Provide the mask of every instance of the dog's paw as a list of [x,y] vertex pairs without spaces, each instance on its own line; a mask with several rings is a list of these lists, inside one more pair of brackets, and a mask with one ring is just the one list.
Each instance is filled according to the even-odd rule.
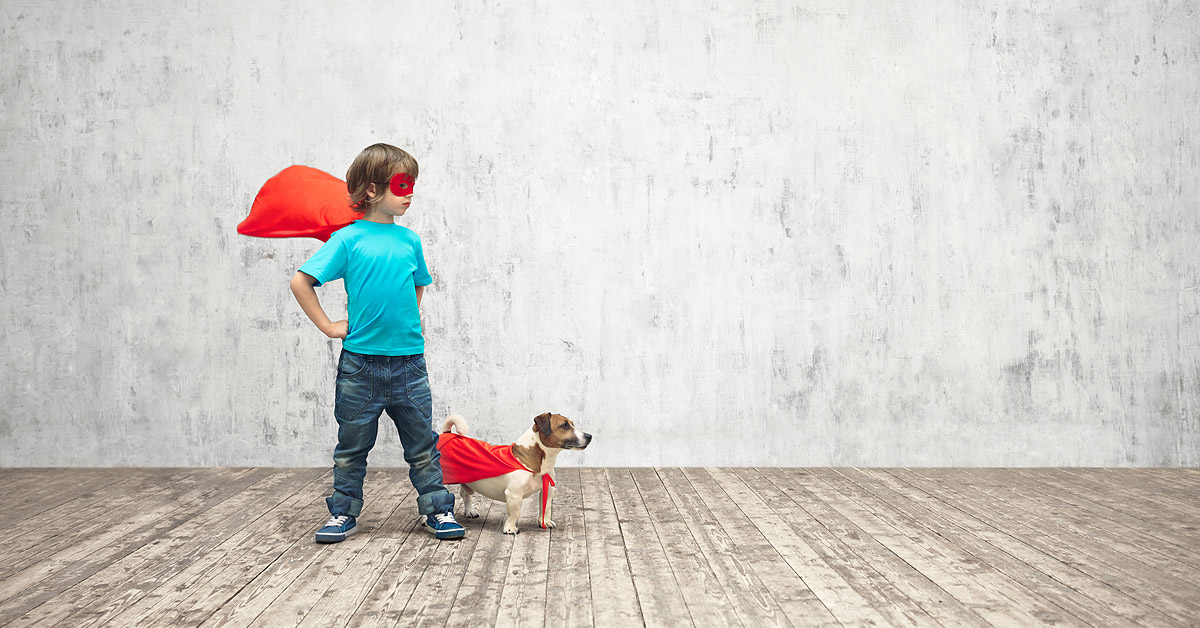
[[473,508],[465,512],[465,518],[477,518],[481,516],[477,509]]
[[547,520],[543,522],[543,527],[547,529],[555,528],[556,524],[551,520]]
[[515,526],[505,526],[502,530],[503,534],[515,535],[519,533],[519,529]]

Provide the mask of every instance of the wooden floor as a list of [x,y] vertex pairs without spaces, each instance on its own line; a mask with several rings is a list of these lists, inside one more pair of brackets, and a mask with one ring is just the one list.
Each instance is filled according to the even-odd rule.
[[0,552],[0,626],[623,626],[1198,626],[1200,618],[1200,469],[896,469],[660,468],[559,470],[554,531],[536,527],[537,504],[528,500],[517,537],[501,535],[502,505],[483,500],[484,517],[466,521],[467,539],[439,542],[417,526],[414,495],[403,469],[372,470],[367,477],[367,504],[357,535],[338,545],[316,545],[311,536],[327,517],[322,498],[331,490],[329,469],[0,469],[4,539]]

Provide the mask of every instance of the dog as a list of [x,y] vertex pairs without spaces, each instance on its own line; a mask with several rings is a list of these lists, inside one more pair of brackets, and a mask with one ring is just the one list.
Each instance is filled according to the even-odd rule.
[[542,496],[541,528],[554,528],[555,524],[551,518],[551,502],[554,492],[554,466],[559,452],[570,449],[584,450],[591,442],[592,435],[578,430],[569,418],[548,412],[534,417],[532,426],[511,445],[494,445],[469,437],[466,421],[461,415],[450,415],[443,423],[437,446],[440,453],[444,484],[459,484],[464,513],[467,518],[476,518],[480,516],[471,499],[477,493],[496,501],[504,502],[507,507],[507,516],[502,529],[504,534],[515,534],[519,532],[517,525],[523,500],[541,490]]

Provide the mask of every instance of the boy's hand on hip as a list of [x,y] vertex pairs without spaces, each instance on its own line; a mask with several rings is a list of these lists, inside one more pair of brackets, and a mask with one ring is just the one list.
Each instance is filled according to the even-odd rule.
[[326,328],[321,330],[330,338],[345,339],[348,334],[348,320],[344,319],[330,323]]

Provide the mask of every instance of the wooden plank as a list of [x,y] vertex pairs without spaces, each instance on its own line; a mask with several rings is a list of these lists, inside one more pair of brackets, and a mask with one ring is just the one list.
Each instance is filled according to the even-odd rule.
[[[407,572],[424,575],[428,567],[426,560],[435,553],[439,547],[419,525],[420,517],[408,517],[406,502],[417,495],[410,489],[400,500],[398,506],[380,526],[380,530],[387,528],[391,533],[382,534],[375,530],[368,539],[359,534],[352,538],[361,543],[346,566],[299,622],[299,626],[324,626],[381,625],[379,612],[374,604],[382,599],[397,604],[397,596],[380,592],[396,593],[393,584],[385,579],[399,573],[394,567],[402,564]],[[424,559],[418,563],[409,562],[404,548],[419,546],[428,548],[428,552],[415,552]],[[255,624],[264,623],[279,625],[269,619],[280,611],[271,610],[259,617]],[[391,478],[396,482],[407,482],[407,472],[402,469]],[[300,573],[309,573],[315,561],[311,561]],[[403,594],[400,608],[412,590],[407,588]]]
[[[313,543],[310,536],[306,542],[299,542],[274,566],[232,600],[238,608],[230,609],[228,605],[204,622],[203,626],[237,627],[242,626],[273,626],[281,610],[266,611],[283,593],[292,589],[296,580],[329,563],[325,553],[350,543],[343,552],[364,552],[376,573],[366,574],[341,573],[331,588],[342,582],[364,587],[365,593],[344,626],[392,626],[391,620],[400,613],[438,543],[431,534],[418,527],[420,521],[412,504],[416,494],[409,483],[407,469],[378,469],[375,483],[402,491],[400,497],[386,489],[373,498],[364,526],[373,521],[380,521],[341,543],[329,545]],[[384,556],[379,569],[373,561]],[[361,575],[361,582],[355,580],[354,575]]]
[[122,626],[178,626],[199,624],[216,610],[238,590],[259,574],[284,551],[313,528],[312,504],[328,492],[328,483],[323,476],[307,476],[310,482],[289,496],[286,489],[279,494],[280,502],[182,570],[157,584],[147,584],[148,591],[142,598],[124,606],[105,619],[105,623]]
[[[421,577],[397,619],[404,625],[416,625],[445,626],[452,611],[456,593],[465,577],[468,562],[479,542],[486,536],[499,534],[498,516],[500,507],[495,514],[477,519],[465,519],[460,522],[467,531],[467,536],[462,539],[437,541],[432,555],[425,565]],[[481,504],[489,514],[493,510],[489,505]],[[421,529],[417,533],[431,535],[429,531]],[[484,527],[491,523],[490,529]]]
[[623,486],[624,490],[633,490],[639,497],[638,502],[645,505],[631,514],[638,517],[643,513],[653,526],[693,621],[697,626],[740,626],[744,623],[734,608],[735,603],[754,625],[785,626],[789,624],[775,604],[765,595],[754,596],[749,600],[761,602],[759,606],[743,605],[744,600],[727,596],[711,565],[697,543],[685,520],[686,516],[676,506],[668,494],[655,470],[651,468],[630,469],[633,487]]
[[[117,481],[123,480],[138,474],[149,474],[156,469],[141,467],[132,468],[124,467],[29,467],[6,469],[7,475],[4,482],[0,486],[0,497],[7,499],[38,499],[60,494],[65,491],[75,491],[79,494],[85,494]],[[15,516],[26,516],[22,511],[17,513],[4,513],[4,517]]]
[[[726,555],[739,561],[734,563],[748,577],[752,574],[767,589],[793,625],[828,625],[864,626],[887,625],[889,621],[874,608],[830,565],[818,553],[801,534],[789,533],[790,525],[754,495],[744,495],[745,502],[738,503],[722,489],[705,469],[687,468],[678,471],[688,481],[685,487],[676,481],[673,470],[664,470],[662,476],[672,495],[686,499],[689,491],[695,494],[716,519],[721,534],[711,533],[712,540],[728,539],[734,549]],[[811,600],[804,591],[813,593]]]
[[1022,520],[1029,519],[1030,513],[990,500],[978,486],[946,479],[954,469],[891,470],[874,474],[876,480],[890,488],[905,492],[918,504],[935,514],[928,521],[940,521],[965,530],[970,534],[946,533],[951,540],[978,555],[980,560],[996,567],[1031,590],[1043,603],[1052,604],[1093,625],[1107,625],[1115,617],[1123,617],[1137,626],[1171,626],[1173,620],[1154,609],[1110,588],[1097,586],[1097,580],[1081,568],[1075,555],[1038,530],[1024,527],[1018,529],[1003,523],[1005,517]]
[[0,597],[6,601],[0,608],[0,622],[10,621],[51,601],[76,586],[87,592],[89,585],[86,581],[179,526],[203,511],[227,499],[229,490],[243,488],[266,476],[265,472],[237,471],[229,470],[227,475],[219,476],[221,483],[204,482],[188,489],[186,485],[172,486],[158,504],[117,521],[102,520],[109,524],[104,533],[82,540],[0,581]]
[[[538,522],[540,506],[532,517],[527,514],[531,509],[527,507],[522,507],[522,517],[518,520],[519,533],[513,541],[511,558],[507,568],[495,624],[498,628],[538,626],[543,626],[546,601],[547,573],[550,532],[541,528]],[[530,506],[530,500],[526,500],[522,506]]]
[[1193,520],[1200,518],[1200,504],[1196,504],[1195,495],[1196,491],[1190,488],[1182,489],[1172,484],[1164,484],[1154,474],[1133,469],[1092,469],[1060,468],[1051,470],[1056,478],[1069,478],[1072,483],[1094,486],[1098,495],[1120,498],[1112,500],[1129,505],[1131,514],[1145,509],[1152,513],[1169,512],[1185,513]]
[[941,500],[894,477],[895,469],[838,469],[830,472],[829,481],[839,481],[833,474],[852,482],[916,520],[975,558],[980,564],[992,567],[1000,576],[985,572],[992,590],[1002,594],[1030,624],[1045,624],[1086,625],[1100,620],[1093,608],[1067,595],[1068,589],[1021,559],[1028,559],[1029,549],[1016,540],[997,532],[989,526],[957,509],[956,504]]
[[[1094,519],[1054,501],[1023,485],[1021,475],[1005,470],[995,470],[991,473],[968,470],[947,470],[949,476],[969,476],[977,488],[976,499],[990,501],[995,512],[992,519],[1019,534],[1024,542],[1072,564],[1076,569],[1113,588],[1128,593],[1132,597],[1152,601],[1152,607],[1172,617],[1200,616],[1200,593],[1189,576],[1198,572],[1177,562],[1143,551],[1140,556],[1133,557],[1139,551],[1120,536],[1132,532],[1128,529],[1115,533],[1092,523]],[[1094,584],[1086,593],[1106,590]],[[1024,510],[1019,516],[1007,515],[1012,510]]]
[[1130,476],[1141,476],[1162,487],[1164,491],[1171,495],[1179,495],[1194,498],[1200,497],[1200,469],[1196,468],[1166,467],[1126,467],[1122,468],[1100,467],[1097,471],[1113,472],[1119,474],[1130,474]]
[[3,470],[0,494],[23,496],[83,491],[42,511],[43,526],[20,531],[0,552],[0,626],[169,625],[173,626],[612,625],[925,625],[1187,626],[1200,611],[1200,517],[1190,495],[1200,488],[1200,471],[1193,469],[638,469],[560,469],[553,530],[538,530],[535,499],[527,502],[518,538],[500,534],[505,506],[480,497],[484,518],[465,521],[467,540],[441,542],[419,529],[405,470],[372,470],[369,481],[406,495],[378,491],[367,510],[391,509],[359,521],[360,533],[340,545],[317,545],[311,535],[324,519],[329,470],[197,469]]
[[1165,512],[1172,513],[1187,521],[1189,525],[1182,530],[1174,530],[1175,534],[1187,538],[1192,546],[1200,545],[1200,488],[1200,482],[1188,481],[1179,473],[1180,469],[1150,468],[1134,468],[1130,469],[1099,469],[1110,478],[1127,480],[1127,484],[1137,484],[1149,488],[1154,495],[1168,498],[1172,501],[1166,505],[1171,507]]
[[292,489],[288,494],[300,487],[304,475],[312,476],[312,471],[282,470],[266,473],[264,478],[242,491],[224,494],[224,499],[149,543],[124,556],[57,596],[57,603],[46,603],[15,621],[14,626],[37,625],[55,626],[68,625],[79,627],[93,625],[110,613],[140,598],[162,580],[180,571],[258,515],[260,509],[278,503],[278,491]]
[[[337,581],[344,585],[350,581],[342,577],[360,555],[375,553],[369,547],[376,540],[371,532],[381,527],[415,522],[417,518],[415,508],[415,492],[407,478],[398,473],[377,472],[370,477],[373,481],[365,486],[364,496],[369,499],[356,523],[362,528],[347,540],[333,544],[325,544],[323,550],[313,553],[312,558],[287,586],[281,590],[254,621],[254,625],[277,627],[298,625]],[[365,578],[365,574],[353,574]],[[388,545],[386,538],[381,543]]]
[[649,514],[638,492],[628,469],[605,469],[613,503],[626,549],[627,558],[642,611],[643,619],[647,626],[672,626],[695,625],[659,537],[650,521]]
[[474,500],[480,513],[480,538],[467,560],[468,566],[453,601],[446,625],[451,627],[473,628],[477,626],[495,626],[509,564],[512,559],[515,537],[504,535],[501,531],[507,512],[505,504],[477,495]]
[[[959,614],[965,611],[979,616],[974,619],[966,615],[961,620],[964,625],[978,623],[980,618],[989,625],[1018,626],[1029,623],[1028,615],[1016,610],[1017,604],[1003,594],[1006,588],[1015,586],[1006,576],[955,545],[896,507],[837,474],[829,474],[823,480],[819,471],[799,469],[773,470],[765,475],[770,481],[787,487],[793,500],[801,504],[822,502],[838,512],[944,590],[947,595],[946,604],[962,604],[965,608],[955,612]],[[951,619],[941,623],[955,625]]]
[[[29,574],[15,575],[35,564],[47,569],[53,556],[65,552],[77,556],[80,543],[86,541],[93,547],[102,547],[118,538],[122,527],[128,532],[129,521],[160,505],[177,503],[180,495],[190,492],[204,474],[193,470],[183,470],[168,475],[134,474],[46,511],[39,519],[38,525],[19,526],[0,552],[4,558],[0,565],[0,581],[14,580],[27,586],[33,583]],[[0,593],[0,600],[6,599],[5,594]]]
[[[793,527],[792,532],[803,537],[814,550],[848,583],[852,586],[893,626],[926,626],[939,624],[917,601],[903,593],[871,564],[860,557],[826,528],[831,524],[799,508],[790,508],[794,503],[785,503],[777,498],[777,493],[769,495],[773,504],[764,502],[764,498],[726,469],[708,469],[708,474],[728,496],[752,521],[769,511],[788,523],[775,530],[776,535],[788,530],[795,517],[804,517],[816,520],[821,524],[803,528],[803,533]],[[789,506],[786,516],[774,509],[774,505]]]
[[5,529],[19,528],[24,522],[44,520],[50,511],[81,498],[86,502],[90,501],[86,496],[112,484],[135,482],[162,474],[162,469],[135,468],[70,469],[46,468],[24,470],[17,479],[5,484],[0,491],[5,504],[20,503],[23,507],[0,510],[0,525]]
[[[1023,500],[1032,504],[1044,518],[1050,518],[1074,540],[1098,548],[1092,553],[1100,560],[1129,567],[1128,573],[1155,576],[1161,573],[1190,583],[1200,568],[1200,555],[1189,542],[1181,540],[1172,543],[1170,534],[1143,523],[1147,519],[1156,518],[1149,512],[1153,509],[1166,510],[1164,506],[1146,505],[1138,517],[1095,515],[1101,508],[1105,514],[1122,512],[1110,506],[1122,500],[1101,488],[1093,493],[1083,485],[1084,477],[1077,486],[1071,479],[1049,488],[1022,470],[1014,472],[1023,490],[1014,492],[1011,486],[997,484],[984,476],[977,476],[990,487],[999,499]],[[1077,496],[1094,506],[1090,509],[1079,508],[1070,502]]]
[[[467,560],[480,537],[481,520],[461,520],[468,534],[461,540],[433,541],[430,532],[419,525],[421,517],[414,512],[397,516],[413,515],[414,519],[409,535],[423,535],[432,542],[427,561],[419,565],[405,563],[396,557],[400,551],[395,543],[383,544],[375,543],[364,551],[373,551],[375,555],[365,562],[358,556],[330,588],[322,599],[305,617],[299,626],[346,626],[352,621],[351,613],[366,614],[362,604],[376,587],[388,590],[388,585],[382,584],[385,570],[396,561],[404,563],[407,572],[420,575],[420,579],[411,580],[413,587],[402,606],[396,596],[378,596],[374,599],[393,599],[393,615],[409,625],[445,625],[455,591],[462,578]],[[361,620],[367,624],[365,615]]]
[[[952,498],[932,487],[903,482],[895,478],[913,472],[890,468],[886,470],[862,470],[852,479],[844,473],[829,477],[832,482],[841,482],[843,486],[869,487],[865,494],[888,500],[916,525],[925,527],[948,540],[947,554],[955,557],[954,568],[974,575],[1006,601],[1005,614],[1017,612],[1025,616],[1019,623],[1030,623],[1032,619],[1054,621],[1063,610],[1088,623],[1103,616],[1094,601],[1075,594],[1074,586],[1089,580],[1069,567],[1023,543],[1024,537],[1011,538],[993,528],[979,513],[961,506],[963,497]],[[1124,608],[1122,599],[1112,602],[1113,608]]]
[[1131,507],[1126,500],[1112,498],[1104,485],[1092,483],[1083,478],[1059,473],[1057,469],[1018,469],[1014,472],[1044,487],[1041,491],[1079,510],[1142,532],[1174,546],[1173,552],[1184,552],[1183,560],[1194,567],[1196,541],[1190,539],[1195,535],[1196,523],[1181,522],[1172,517],[1156,514],[1165,511],[1162,506],[1142,504],[1138,507]]
[[[780,469],[758,471],[751,469],[737,469],[732,472],[783,519],[790,523],[812,519],[820,522],[820,526],[808,526],[795,532],[818,540],[826,546],[845,548],[830,550],[845,555],[843,562],[849,567],[868,573],[872,570],[878,573],[883,583],[874,587],[884,600],[899,595],[909,599],[939,625],[984,628],[992,625],[944,588],[936,576],[946,576],[942,569],[932,569],[932,576],[923,571],[931,566],[930,554],[915,556],[903,547],[893,548],[885,542],[895,538],[895,531],[889,527],[845,515],[847,496],[825,487],[814,486],[812,490],[805,483],[789,481],[789,474]],[[977,596],[968,600],[990,611],[995,605],[995,597]],[[947,586],[961,592],[971,589],[956,579],[949,579]],[[1001,613],[993,613],[993,620],[1013,621],[1017,618]],[[924,624],[920,614],[914,614],[915,622]],[[921,542],[937,542],[928,535]],[[903,546],[912,542],[905,536]],[[798,477],[805,478],[809,475],[801,472]]]
[[681,520],[696,543],[697,549],[712,570],[717,586],[724,592],[732,611],[739,617],[743,625],[752,626],[760,624],[803,626],[830,626],[839,625],[822,603],[794,572],[783,557],[759,553],[757,559],[742,550],[720,524],[719,518],[705,503],[680,468],[659,468],[656,474],[663,487],[662,494],[651,492],[654,502],[665,500],[675,504]]
[[[217,609],[206,617],[198,616],[186,616],[190,620],[200,619],[199,626],[219,626],[223,627],[269,625],[268,618],[263,616],[265,609],[278,599],[280,595],[326,551],[330,549],[331,545],[314,543],[312,536],[321,523],[311,517],[320,513],[314,506],[306,523],[302,525],[291,542],[280,554],[257,573],[249,572],[250,580],[231,590],[224,590],[213,595],[223,594],[228,597]],[[277,539],[275,543],[283,543],[284,539]],[[198,625],[191,621],[186,625]]]
[[549,569],[547,576],[547,600],[544,625],[548,628],[586,626],[593,626],[591,586],[588,570],[588,558],[586,548],[586,532],[581,491],[580,475],[577,468],[556,469],[556,481],[557,485],[551,515],[557,526],[550,531]]
[[[1200,523],[1200,507],[1191,500],[1171,495],[1146,483],[1131,484],[1109,474],[1105,470],[1049,469],[1039,473],[1033,470],[1018,470],[1022,475],[1043,485],[1042,491],[1057,498],[1065,491],[1072,491],[1103,507],[1101,516],[1148,533],[1166,532],[1160,538],[1164,539],[1180,539],[1179,548],[1198,558],[1200,553],[1191,550],[1199,544],[1200,536],[1196,526]],[[1107,517],[1108,512],[1121,513],[1125,516]]]
[[[35,500],[60,493],[64,490],[74,488],[84,493],[92,491],[112,482],[124,480],[139,472],[139,469],[121,468],[65,468],[44,467],[40,468],[14,468],[4,469],[5,476],[0,484],[0,497],[7,503],[22,500]],[[8,517],[26,517],[26,512],[4,512],[0,522],[10,523],[14,520]]]
[[584,511],[588,558],[589,581],[592,587],[593,613],[596,626],[624,626],[645,625],[640,602],[627,555],[628,553],[609,486],[606,470],[598,468],[580,469],[582,501],[586,506]]
[[[700,581],[688,586],[696,593],[703,593],[713,597],[714,604],[728,605],[738,620],[725,622],[731,627],[739,623],[752,627],[755,617],[761,616],[777,626],[787,626],[786,614],[751,569],[745,563],[712,512],[698,495],[680,468],[656,468],[652,477],[649,469],[635,471],[635,477],[648,503],[662,504],[656,508],[655,519],[669,520],[678,518],[682,528],[660,534],[692,538],[683,540],[697,555],[697,566],[679,569],[703,570],[697,577]],[[713,622],[696,621],[703,626],[714,626]]]
[[1131,480],[1138,476],[1146,480],[1152,481],[1156,486],[1162,487],[1162,493],[1174,496],[1189,502],[1200,496],[1200,474],[1195,473],[1196,469],[1162,468],[1135,467],[1137,468],[1101,468],[1100,470],[1122,478],[1128,476]]
[[116,586],[105,586],[108,595],[103,599],[76,604],[78,609],[64,617],[65,623],[80,627],[110,625],[115,616],[136,605],[151,592],[162,588],[178,574],[187,572],[196,562],[205,560],[214,549],[246,528],[254,525],[263,515],[310,482],[316,475],[313,470],[269,470],[265,479],[247,488],[242,499],[236,496],[218,503],[211,509],[194,517],[131,555],[135,556],[144,551],[137,562],[122,565],[120,560],[111,571],[99,571],[93,579],[114,577],[121,583]]
[[1015,473],[1029,483],[1030,490],[1036,492],[1037,496],[1070,506],[1071,510],[1106,529],[1128,531],[1121,535],[1122,542],[1127,541],[1188,565],[1190,569],[1200,569],[1200,542],[1196,530],[1200,523],[1200,519],[1179,512],[1174,508],[1151,502],[1135,500],[1123,495],[1105,484],[1091,481],[1088,477],[1067,473],[1059,473],[1059,468],[1039,471],[1019,469]]

